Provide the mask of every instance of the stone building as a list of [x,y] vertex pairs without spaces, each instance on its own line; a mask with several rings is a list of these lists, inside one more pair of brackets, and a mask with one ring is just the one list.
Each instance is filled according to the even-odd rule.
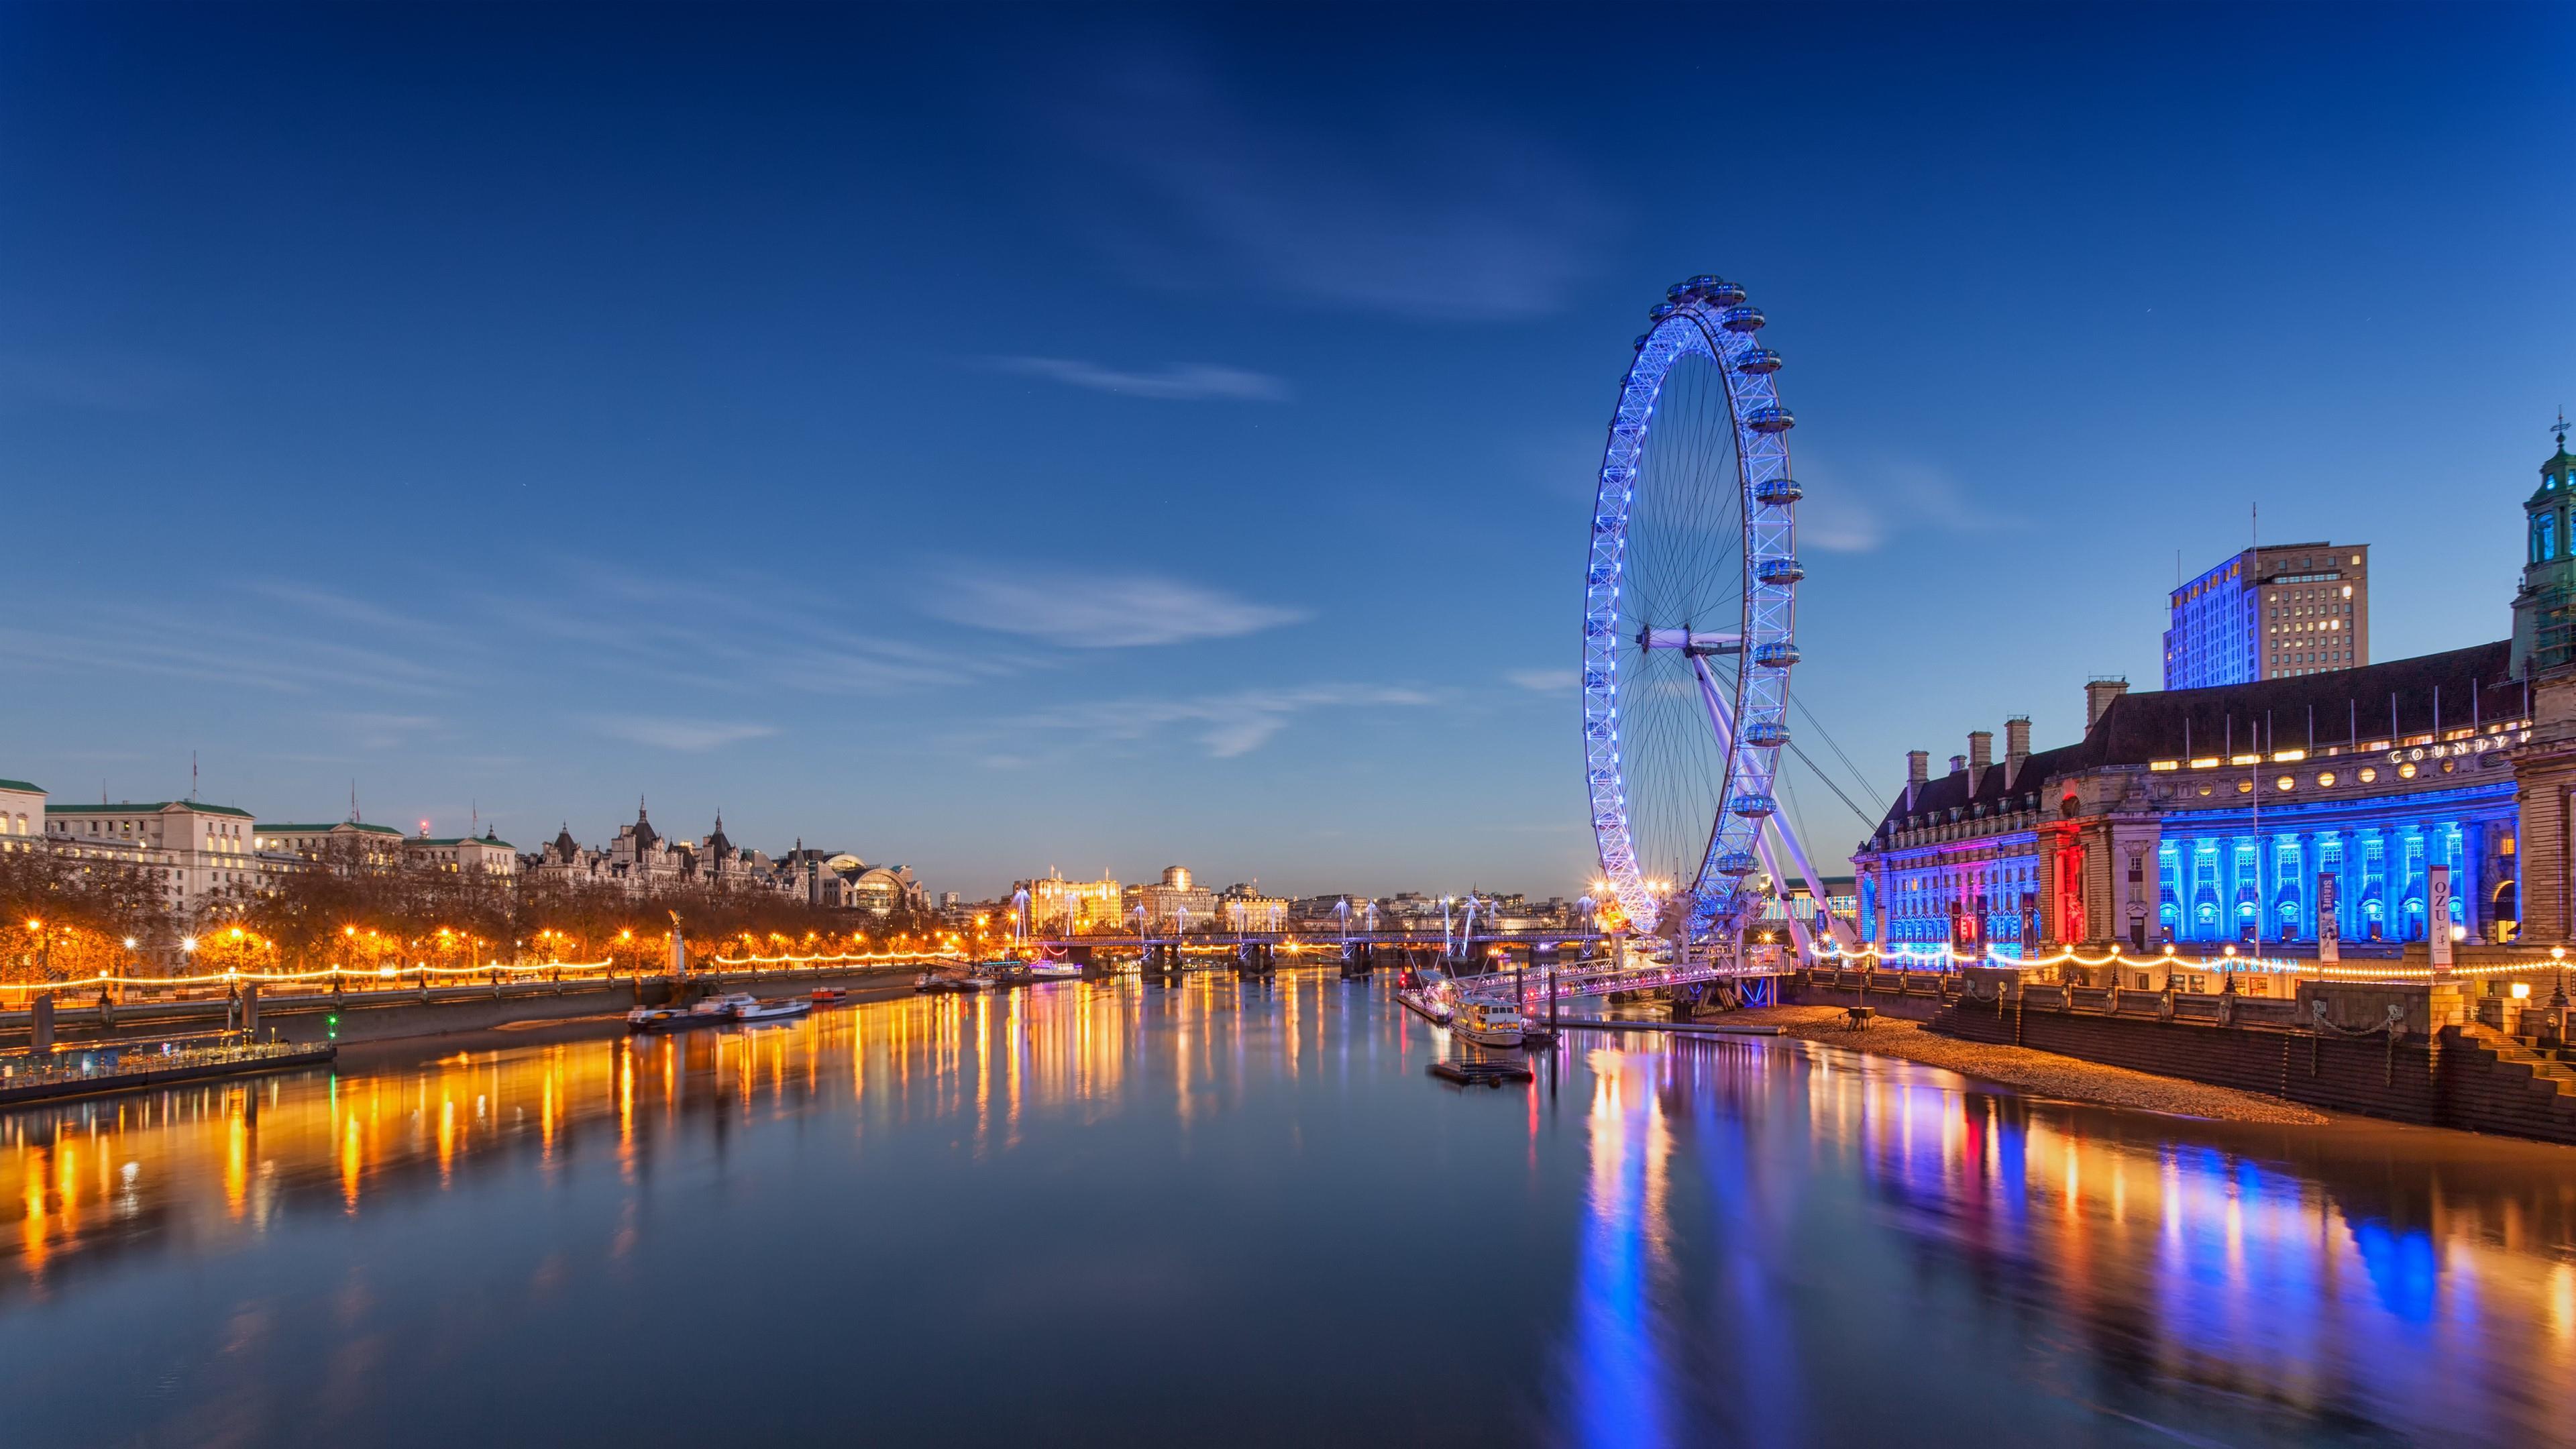
[[2313,953],[2329,890],[2339,938],[2356,951],[2425,938],[2433,923],[2431,866],[2449,866],[2449,924],[2475,940],[2509,938],[2519,917],[2513,751],[2531,732],[2523,685],[2506,678],[2506,642],[2435,655],[2248,685],[2131,694],[2093,685],[2096,709],[2082,741],[2033,754],[2026,720],[2007,720],[2004,757],[1993,759],[1991,732],[1977,730],[1943,776],[1931,776],[1925,751],[1910,754],[1907,783],[1855,859],[1862,933],[1886,950],[1933,954],[1946,944],[2018,958],[2055,946],[2259,943],[2270,954]]
[[1216,894],[1196,885],[1189,868],[1176,865],[1165,868],[1157,883],[1128,887],[1122,892],[1122,919],[1136,919],[1141,907],[1141,918],[1151,930],[1193,924],[1205,927],[1216,918]]
[[[2260,680],[2133,694],[2121,680],[2090,681],[2082,740],[2033,753],[2026,719],[2006,721],[2004,756],[1995,759],[1991,731],[1973,731],[1945,774],[1932,775],[1927,751],[1911,752],[1905,785],[1855,857],[1861,932],[1891,954],[1939,955],[1944,946],[2022,959],[2064,945],[2144,950],[2250,944],[2273,956],[2315,955],[2326,922],[2344,954],[2387,954],[2437,932],[2476,943],[2576,939],[2567,877],[2576,807],[2576,648],[2569,625],[2576,570],[2567,550],[2576,468],[2563,434],[2525,508],[2526,561],[2510,639],[2380,664],[2342,661],[2340,647],[2299,648],[2273,668],[2271,640],[2332,638],[2347,629],[2250,636]],[[2343,604],[2339,582],[2308,617],[2303,594],[2252,594],[2263,628],[2319,622]]]
[[572,884],[613,886],[635,895],[693,891],[762,890],[801,895],[808,884],[795,869],[778,865],[760,852],[737,849],[724,833],[720,813],[704,842],[666,838],[652,825],[641,801],[636,822],[623,826],[604,848],[581,846],[565,827],[539,851],[521,859],[520,870],[535,880]]

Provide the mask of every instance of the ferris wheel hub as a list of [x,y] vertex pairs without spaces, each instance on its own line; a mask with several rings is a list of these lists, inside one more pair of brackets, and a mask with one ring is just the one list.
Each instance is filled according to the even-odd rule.
[[1646,629],[1637,634],[1637,643],[1641,649],[1680,650],[1686,657],[1705,657],[1742,653],[1743,641],[1741,634],[1704,632],[1685,629]]

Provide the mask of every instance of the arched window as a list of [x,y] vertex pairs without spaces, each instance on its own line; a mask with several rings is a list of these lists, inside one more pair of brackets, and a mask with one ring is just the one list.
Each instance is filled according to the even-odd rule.
[[2556,530],[2554,514],[2542,514],[2537,521],[2537,534],[2535,542],[2535,560],[2548,561],[2556,558]]

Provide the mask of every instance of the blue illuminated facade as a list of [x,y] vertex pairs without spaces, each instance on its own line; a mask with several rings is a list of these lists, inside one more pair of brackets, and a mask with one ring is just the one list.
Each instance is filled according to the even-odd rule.
[[2491,863],[2512,858],[2508,842],[2515,827],[2515,791],[2509,772],[2455,789],[2312,802],[2264,813],[2258,827],[2248,811],[2179,813],[2162,819],[2155,857],[2157,939],[2214,944],[2257,938],[2266,943],[2316,944],[2321,876],[2335,877],[2339,939],[2354,943],[2426,940],[2429,867],[2447,864],[2453,873],[2450,923],[2474,937],[2489,937],[2499,902],[2485,889],[2487,877],[2511,870]]
[[[2009,960],[2059,947],[2261,945],[2270,956],[2314,953],[2324,876],[2332,878],[2338,936],[2348,954],[2370,956],[2449,927],[2471,940],[2509,939],[2519,922],[2516,788],[2510,750],[2530,737],[2523,687],[2506,678],[2508,641],[2347,671],[2232,687],[2125,695],[2111,700],[2079,744],[2028,754],[2025,725],[2003,761],[1985,760],[1982,731],[1946,777],[1932,777],[1918,752],[1906,787],[1856,856],[1861,931],[1890,951],[1929,954],[1958,939]],[[2450,868],[2449,921],[2431,919],[2432,869]]]

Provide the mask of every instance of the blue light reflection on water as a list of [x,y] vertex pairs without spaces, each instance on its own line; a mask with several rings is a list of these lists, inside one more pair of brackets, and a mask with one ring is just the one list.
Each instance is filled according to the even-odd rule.
[[[964,1003],[900,1000],[776,1029],[651,1042],[494,1040],[354,1057],[340,1072],[0,1116],[0,1356],[32,1387],[13,1404],[30,1441],[446,1443],[496,1432],[654,1444],[726,1439],[1104,1443],[2027,1444],[2576,1441],[2576,1152],[2366,1124],[2321,1131],[2198,1124],[2032,1102],[1912,1066],[1796,1043],[1579,1035],[1531,1089],[1457,1092],[1422,1076],[1443,1037],[1363,986],[1300,973],[1266,989],[1201,977],[1176,990],[1068,985]],[[702,1400],[640,1392],[677,1366],[761,1389]]]

